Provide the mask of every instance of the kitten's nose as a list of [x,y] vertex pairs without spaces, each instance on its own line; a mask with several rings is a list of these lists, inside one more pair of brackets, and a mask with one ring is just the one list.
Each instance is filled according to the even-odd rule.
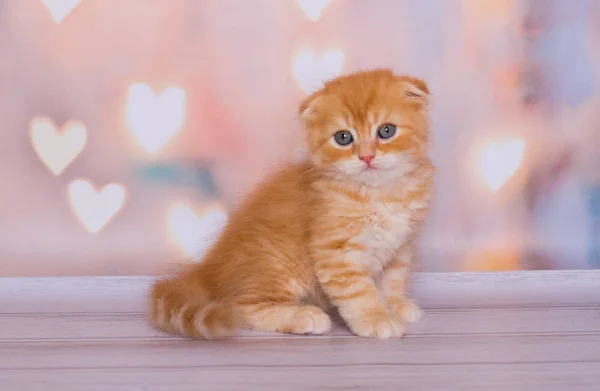
[[373,155],[362,155],[358,157],[360,158],[359,159],[363,161],[368,165],[370,166],[371,163],[375,156]]

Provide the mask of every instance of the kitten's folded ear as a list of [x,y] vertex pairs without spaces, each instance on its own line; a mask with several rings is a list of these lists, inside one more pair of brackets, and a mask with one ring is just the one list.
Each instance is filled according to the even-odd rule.
[[402,92],[406,98],[413,100],[419,101],[425,104],[427,104],[429,100],[430,92],[426,82],[421,79],[413,77],[405,76],[399,77],[402,88]]
[[317,105],[320,99],[320,95],[318,92],[309,96],[300,103],[299,108],[299,114],[302,119],[307,120],[313,116],[317,111]]

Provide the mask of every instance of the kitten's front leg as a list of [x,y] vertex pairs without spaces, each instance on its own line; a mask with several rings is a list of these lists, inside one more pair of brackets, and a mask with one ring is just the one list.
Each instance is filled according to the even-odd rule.
[[401,337],[405,331],[402,322],[390,313],[376,285],[370,270],[356,262],[357,254],[347,248],[342,248],[335,250],[325,250],[319,251],[319,259],[315,264],[316,275],[324,292],[338,309],[340,314],[354,333],[360,336],[382,339]]
[[408,298],[406,292],[406,284],[409,276],[412,251],[409,246],[398,251],[395,257],[385,269],[381,278],[381,287],[387,301],[389,307],[403,322],[413,323],[418,321],[422,316],[422,312],[418,305]]

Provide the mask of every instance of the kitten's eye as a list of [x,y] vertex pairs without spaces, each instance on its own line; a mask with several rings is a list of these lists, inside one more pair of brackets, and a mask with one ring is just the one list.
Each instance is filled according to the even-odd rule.
[[382,139],[388,139],[394,136],[396,132],[396,126],[389,124],[385,124],[378,129],[378,136]]
[[348,131],[338,131],[334,136],[335,141],[340,145],[344,146],[348,145],[353,142],[353,138],[352,134]]

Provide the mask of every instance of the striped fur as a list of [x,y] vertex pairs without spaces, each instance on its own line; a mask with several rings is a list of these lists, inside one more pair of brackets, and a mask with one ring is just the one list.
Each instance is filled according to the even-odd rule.
[[[374,70],[343,76],[331,81],[301,104],[299,112],[304,123],[310,154],[306,161],[287,165],[275,171],[245,198],[239,208],[232,212],[227,226],[201,262],[190,266],[175,275],[160,279],[153,286],[150,299],[151,322],[162,330],[195,338],[220,338],[232,335],[240,328],[298,334],[324,334],[331,329],[330,311],[335,307],[352,331],[360,336],[384,339],[403,336],[406,323],[419,320],[420,310],[406,295],[406,282],[419,229],[426,217],[435,169],[426,156],[428,139],[427,101],[429,92],[424,82],[415,78],[395,75],[389,70]],[[354,143],[349,146],[338,146],[332,139],[338,130],[347,130],[353,133]],[[383,123],[396,125],[398,131],[394,137],[384,140],[377,138],[377,130]],[[371,170],[358,156],[366,153],[374,155]]]

